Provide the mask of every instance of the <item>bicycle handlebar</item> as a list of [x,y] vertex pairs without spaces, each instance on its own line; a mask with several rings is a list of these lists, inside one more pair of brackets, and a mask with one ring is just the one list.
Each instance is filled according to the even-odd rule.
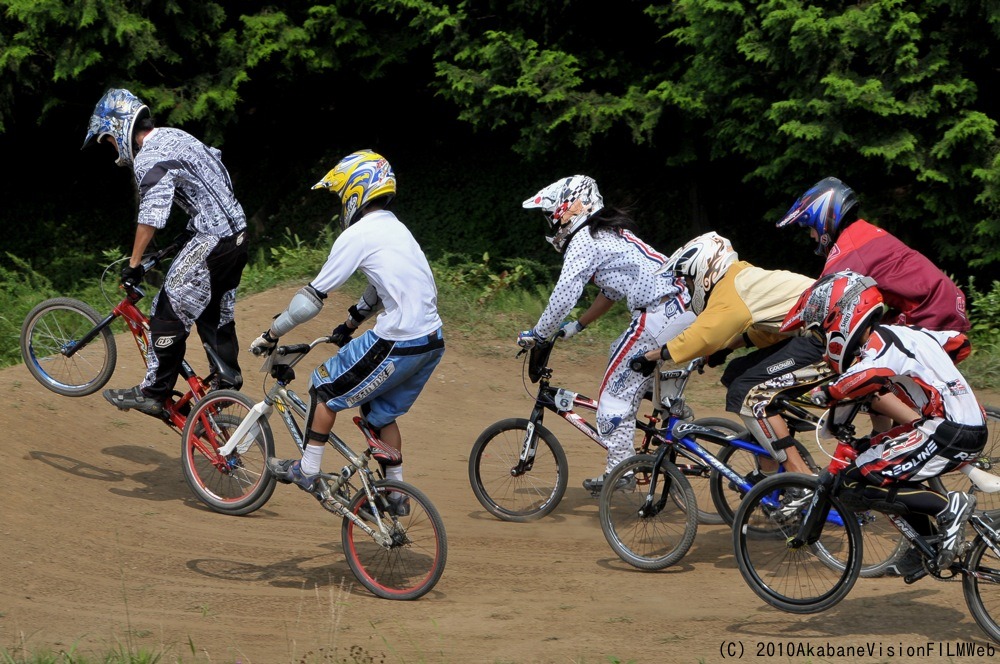
[[155,266],[167,256],[174,253],[180,249],[182,245],[180,241],[175,240],[166,247],[145,258],[141,264],[144,270],[148,272],[151,268]]

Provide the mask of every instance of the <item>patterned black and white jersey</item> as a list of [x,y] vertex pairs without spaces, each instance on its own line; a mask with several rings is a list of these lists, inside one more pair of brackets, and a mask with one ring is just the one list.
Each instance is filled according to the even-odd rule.
[[221,151],[206,145],[188,133],[176,128],[156,128],[147,134],[134,162],[134,172],[139,192],[138,223],[160,229],[165,226],[174,202],[191,216],[187,228],[195,233],[223,237],[230,236],[246,227],[245,213],[235,196],[229,174],[221,160]]

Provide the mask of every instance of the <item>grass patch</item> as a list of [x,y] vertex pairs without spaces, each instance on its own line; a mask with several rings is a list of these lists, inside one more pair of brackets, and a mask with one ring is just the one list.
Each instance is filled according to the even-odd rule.
[[[485,354],[508,342],[512,351],[517,333],[534,325],[546,306],[551,289],[558,277],[559,267],[527,259],[494,259],[487,253],[478,258],[447,253],[431,262],[438,288],[438,304],[448,337],[480,343]],[[109,311],[119,294],[117,283],[118,267],[113,265],[105,272],[103,285],[97,274],[72,292],[58,292],[50,281],[22,260],[8,254],[8,266],[0,265],[0,367],[20,363],[19,342],[21,323],[32,308],[46,298],[64,296],[83,300],[101,313]],[[242,297],[292,283],[303,284],[316,275],[326,259],[335,234],[331,226],[309,243],[287,229],[277,246],[256,248],[243,275],[239,293]],[[959,366],[975,389],[1000,390],[1000,286],[1000,282],[994,282],[991,289],[983,292],[970,283],[968,287],[971,302],[973,355]],[[628,324],[630,314],[623,302],[617,302],[613,309],[571,342],[578,354],[607,353],[610,345]],[[357,274],[340,290],[352,297],[360,296],[366,282]],[[588,285],[581,300],[582,305],[574,309],[567,319],[577,318],[596,295],[596,287]],[[150,275],[144,310],[148,309],[162,276]],[[122,257],[116,252],[103,252],[105,266]]]

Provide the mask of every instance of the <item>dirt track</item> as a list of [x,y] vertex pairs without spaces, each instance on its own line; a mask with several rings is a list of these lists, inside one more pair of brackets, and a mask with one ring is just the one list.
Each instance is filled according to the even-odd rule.
[[[740,647],[746,662],[981,662],[992,656],[947,656],[961,643],[986,641],[964,606],[960,584],[925,580],[907,587],[898,579],[861,580],[846,601],[822,615],[794,616],[768,608],[744,585],[733,560],[728,529],[703,525],[692,549],[678,567],[643,573],[620,561],[603,539],[595,502],[579,483],[603,467],[603,451],[558,421],[546,420],[566,448],[570,464],[570,489],[554,514],[536,523],[501,523],[481,509],[467,482],[468,451],[481,429],[501,418],[528,415],[531,401],[521,385],[521,365],[510,342],[498,339],[476,352],[446,335],[449,350],[412,412],[400,422],[405,436],[406,480],[423,489],[440,509],[449,535],[449,563],[440,584],[425,598],[409,604],[379,600],[354,585],[339,542],[340,524],[295,487],[279,486],[269,504],[249,517],[227,517],[209,511],[192,497],[181,475],[178,436],[142,414],[116,412],[98,394],[73,400],[42,389],[21,365],[0,372],[0,387],[7,396],[0,427],[6,431],[0,506],[0,651],[75,650],[80,653],[143,649],[164,654],[163,661],[259,664],[295,662],[716,662]],[[240,334],[246,343],[282,309],[295,289],[290,287],[244,299],[239,308]],[[556,350],[556,377],[593,397],[604,363],[599,352],[575,361]],[[693,380],[690,400],[699,416],[723,415],[721,389],[710,374]],[[142,370],[130,339],[119,336],[119,366],[110,386],[135,385]],[[333,295],[324,316],[294,332],[298,341],[328,332],[347,302]],[[873,655],[779,656],[788,647],[871,648]],[[261,378],[253,358],[244,353],[245,392],[258,399]],[[275,429],[279,454],[293,454],[293,444],[283,430]],[[352,444],[358,435],[342,423],[337,427]],[[998,394],[979,394],[984,401],[1000,403]]]

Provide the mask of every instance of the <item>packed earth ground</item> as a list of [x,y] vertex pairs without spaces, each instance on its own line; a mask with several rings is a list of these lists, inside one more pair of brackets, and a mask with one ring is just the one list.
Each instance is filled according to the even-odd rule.
[[[445,576],[431,593],[412,603],[377,599],[355,583],[340,547],[340,523],[294,486],[279,486],[265,507],[244,518],[210,512],[190,493],[181,473],[179,435],[144,414],[117,412],[97,394],[73,400],[44,390],[21,365],[0,371],[0,388],[6,396],[0,427],[5,432],[0,507],[0,652],[72,651],[86,655],[125,650],[161,653],[163,661],[257,664],[331,662],[634,663],[747,661],[756,662],[982,662],[997,654],[965,647],[990,647],[966,610],[960,584],[925,579],[909,587],[898,578],[862,579],[843,603],[820,615],[794,616],[767,607],[745,586],[734,562],[730,533],[724,526],[701,526],[692,549],[677,567],[644,573],[619,560],[601,535],[596,502],[580,485],[603,468],[604,452],[554,417],[546,421],[566,449],[570,466],[569,490],[554,514],[533,523],[505,523],[489,515],[476,501],[468,482],[468,453],[479,432],[497,419],[528,416],[532,405],[511,338],[466,340],[446,333],[447,354],[412,411],[402,421],[406,480],[424,490],[443,514],[450,548]],[[553,352],[555,381],[594,397],[606,358],[580,336]],[[239,331],[245,346],[288,303],[296,285],[244,298],[238,305]],[[698,416],[726,416],[716,369],[691,381],[688,398]],[[130,337],[118,335],[119,359],[110,387],[127,387],[139,381],[143,369]],[[350,302],[333,293],[322,316],[296,330],[289,342],[306,341],[329,332]],[[263,394],[258,360],[243,352],[244,391],[256,400]],[[290,437],[275,426],[278,455],[295,454]],[[344,417],[337,428],[351,444],[360,445],[360,436]],[[205,364],[195,341],[189,355],[198,370]],[[981,401],[1000,405],[1000,394],[982,392]],[[323,465],[328,471],[339,463],[330,450]],[[304,371],[294,385],[303,394],[308,381]]]

